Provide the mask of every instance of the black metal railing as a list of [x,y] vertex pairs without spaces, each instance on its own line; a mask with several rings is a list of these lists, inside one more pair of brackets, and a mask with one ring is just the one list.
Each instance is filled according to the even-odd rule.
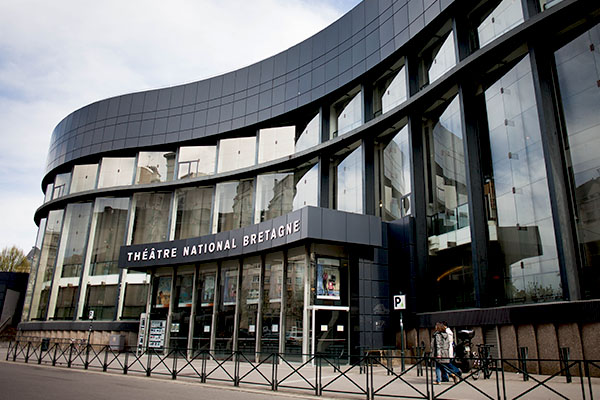
[[384,357],[366,352],[361,355],[346,355],[340,358],[328,355],[317,355],[274,353],[258,353],[250,355],[246,352],[235,351],[227,353],[211,351],[175,348],[169,349],[139,349],[135,347],[119,350],[110,346],[70,341],[55,342],[28,340],[20,340],[8,343],[6,360],[129,374],[169,376],[173,379],[184,379],[205,383],[209,381],[259,387],[274,391],[283,390],[310,393],[316,396],[332,393],[370,400],[377,398],[403,398],[431,400],[441,398],[525,399],[535,396],[569,399],[594,399],[594,393],[600,392],[600,360],[573,360],[564,351],[559,359],[531,359],[523,353],[518,359],[473,359],[474,368],[447,384],[435,385],[435,369],[437,360],[427,353],[414,357],[398,357],[389,352]]

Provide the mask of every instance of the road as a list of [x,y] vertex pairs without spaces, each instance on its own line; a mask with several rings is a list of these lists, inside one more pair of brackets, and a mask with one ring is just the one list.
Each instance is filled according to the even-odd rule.
[[263,400],[276,398],[289,399],[304,399],[311,398],[282,393],[267,392],[260,390],[239,389],[234,387],[220,388],[211,385],[141,377],[128,375],[128,376],[46,366],[30,365],[0,361],[0,400],[104,400],[108,399],[147,400],[193,399],[250,400]]

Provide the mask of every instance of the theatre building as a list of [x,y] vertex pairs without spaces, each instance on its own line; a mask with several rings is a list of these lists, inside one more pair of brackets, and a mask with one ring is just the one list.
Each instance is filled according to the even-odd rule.
[[404,330],[408,349],[428,341],[434,322],[446,319],[452,328],[475,328],[475,341],[493,344],[497,356],[516,357],[518,349],[527,346],[530,357],[557,357],[560,347],[569,347],[572,358],[600,359],[599,347],[591,345],[600,325],[600,2],[586,0],[366,0],[316,35],[270,58],[232,72],[180,86],[123,95],[89,104],[65,117],[53,130],[42,187],[46,199],[36,212],[38,254],[29,283],[19,336],[86,339],[92,325],[92,343],[108,343],[109,335],[124,335],[127,346],[298,354],[355,354],[400,345],[399,311],[394,310],[392,296],[405,293]]

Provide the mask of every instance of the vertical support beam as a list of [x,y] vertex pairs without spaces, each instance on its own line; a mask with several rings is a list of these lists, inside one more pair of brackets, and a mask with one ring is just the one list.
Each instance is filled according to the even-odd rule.
[[319,197],[318,206],[324,208],[333,208],[333,203],[329,200],[332,198],[331,193],[331,178],[330,180],[331,162],[329,157],[326,153],[319,158],[319,165],[318,169],[319,177]]
[[566,300],[578,300],[582,298],[581,294],[579,276],[579,262],[577,249],[576,228],[574,224],[573,206],[568,191],[569,184],[567,179],[560,130],[557,122],[552,70],[553,66],[552,54],[540,45],[532,44],[529,51],[542,141],[552,211],[561,276],[563,295]]
[[243,264],[243,259],[239,257],[238,262],[238,267],[236,297],[236,304],[234,321],[233,342],[232,351],[238,351],[239,328],[240,324],[241,308],[241,294],[242,286]]
[[375,174],[375,157],[374,155],[375,151],[373,139],[370,138],[362,140],[363,158],[363,213],[369,215],[376,215],[375,194],[377,189],[375,186],[376,179]]

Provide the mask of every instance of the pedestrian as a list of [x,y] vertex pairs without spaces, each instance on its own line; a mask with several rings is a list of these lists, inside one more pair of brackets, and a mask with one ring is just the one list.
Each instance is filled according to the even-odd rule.
[[449,356],[449,351],[450,343],[448,340],[448,335],[446,332],[446,327],[439,321],[435,326],[435,330],[431,340],[431,347],[432,355],[435,359],[436,367],[436,380],[433,384],[440,384],[442,377],[442,370],[446,371],[453,379],[456,384],[458,380],[457,376],[449,369],[448,365],[450,361]]
[[442,321],[443,325],[445,326],[445,330],[448,335],[449,347],[449,357],[450,361],[448,365],[450,372],[454,374],[459,377],[463,374],[461,371],[454,363],[455,354],[454,351],[454,336],[453,332],[449,327],[447,321]]

